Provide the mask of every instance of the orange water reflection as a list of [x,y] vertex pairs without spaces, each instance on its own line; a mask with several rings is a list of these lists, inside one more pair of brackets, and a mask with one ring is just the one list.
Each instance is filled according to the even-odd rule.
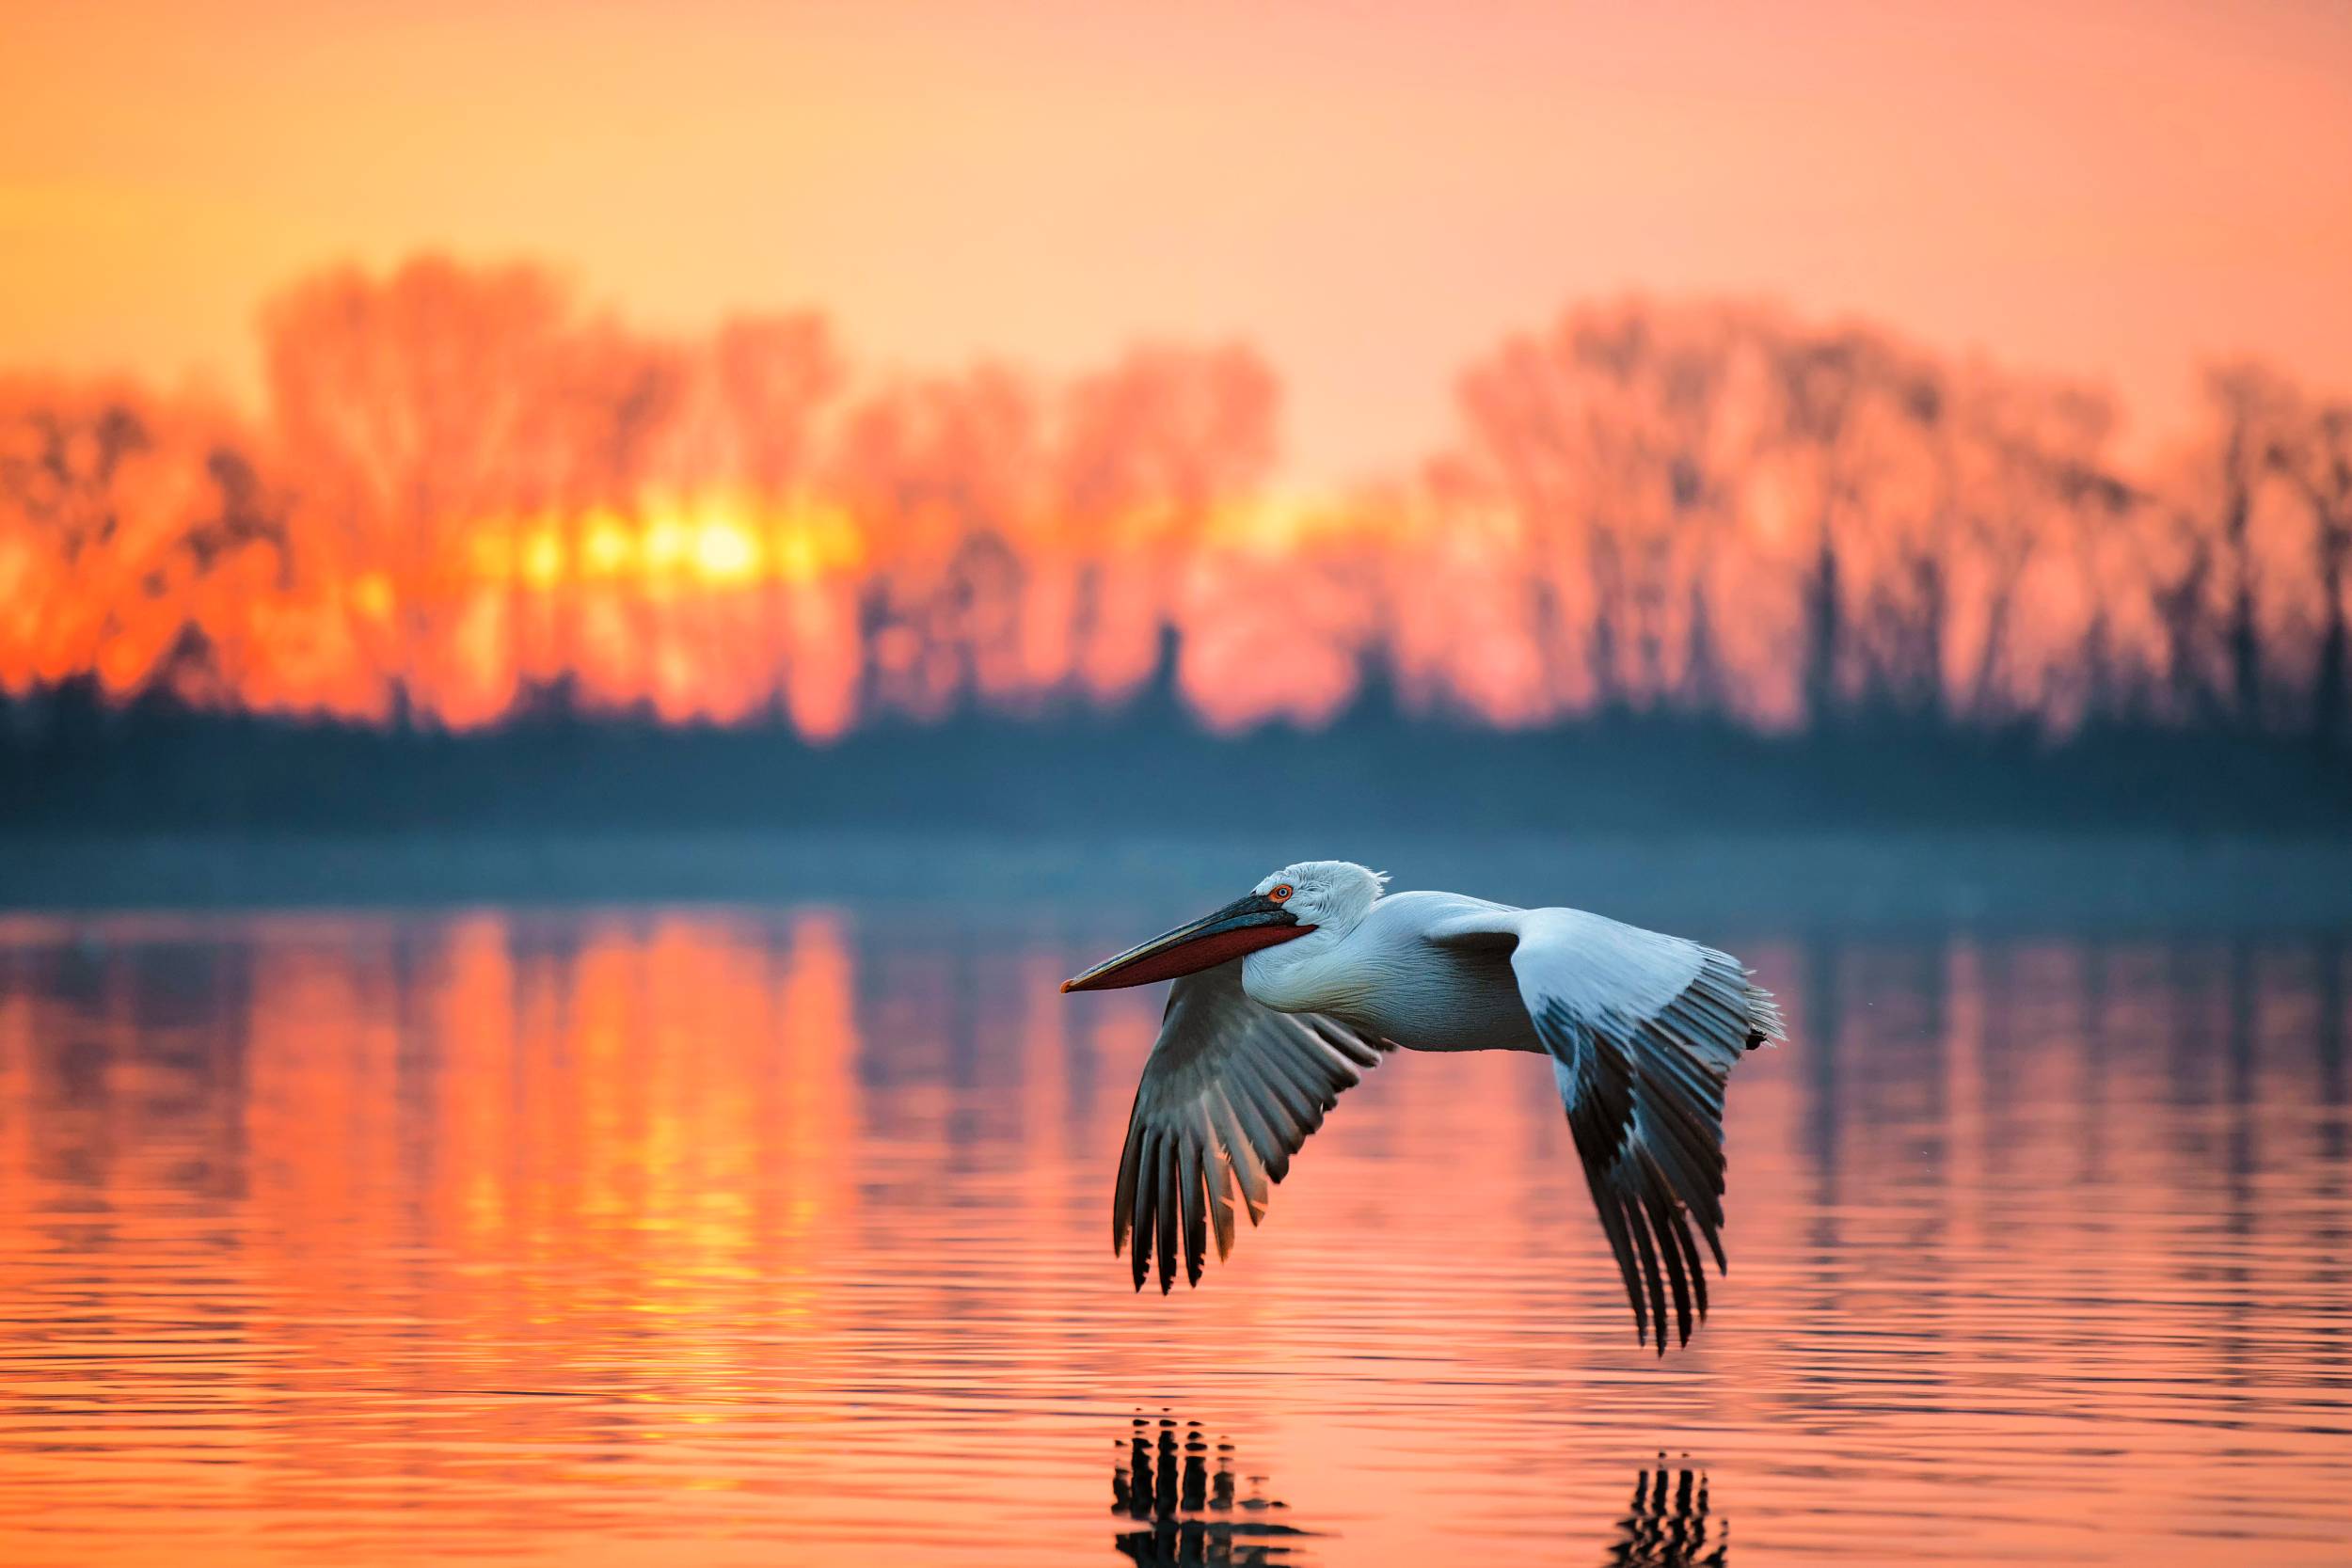
[[1111,1258],[1102,1209],[1152,999],[1060,999],[1053,985],[1091,945],[1041,920],[799,910],[11,920],[0,927],[0,1551],[7,1562],[879,1561],[1705,1562],[1807,1559],[2341,1561],[2352,1483],[2352,1150],[2346,1107],[2352,954],[2340,937],[2152,942],[1744,939],[1740,948],[1793,1003],[1794,1047],[1743,1064],[1731,1101],[1733,1271],[1689,1355],[1637,1355],[1540,1064],[1408,1059],[1375,1073],[1302,1158],[1268,1221],[1199,1292],[1136,1297]]

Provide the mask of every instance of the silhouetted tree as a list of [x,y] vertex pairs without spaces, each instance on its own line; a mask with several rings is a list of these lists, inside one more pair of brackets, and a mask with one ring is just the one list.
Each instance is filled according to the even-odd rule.
[[2346,594],[2352,573],[2352,401],[2312,403],[2291,393],[2292,403],[2270,437],[2265,455],[2269,466],[2289,481],[2308,510],[2320,605],[2321,625],[2311,690],[2311,729],[2317,742],[2330,752],[2343,747],[2352,700],[2352,646],[2348,646]]
[[1459,437],[1411,468],[1314,500],[1275,493],[1279,383],[1248,347],[1150,344],[1072,376],[987,363],[950,372],[862,377],[816,314],[738,317],[701,336],[648,337],[581,307],[552,273],[425,257],[383,275],[338,269],[298,282],[265,313],[268,420],[254,430],[216,410],[115,386],[0,383],[0,685],[23,727],[54,691],[467,726],[552,705],[731,723],[776,715],[818,738],[887,712],[919,719],[1130,701],[1160,672],[1202,718],[1226,727],[1340,716],[1376,670],[1380,701],[1520,726],[1598,710],[1717,716],[1763,726],[2169,723],[2292,728],[2340,752],[2352,725],[2352,408],[2244,363],[2210,374],[2202,426],[2169,467],[2120,468],[2106,400],[2068,384],[1952,360],[1864,325],[1820,326],[1755,306],[1625,300],[1578,308],[1473,359],[1459,381]]

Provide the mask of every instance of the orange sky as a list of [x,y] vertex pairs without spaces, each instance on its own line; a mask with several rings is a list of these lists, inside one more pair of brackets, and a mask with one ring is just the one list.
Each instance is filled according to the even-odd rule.
[[7,4],[8,46],[0,59],[0,362],[254,384],[253,308],[288,277],[333,258],[386,262],[423,246],[562,260],[591,293],[650,323],[697,326],[729,307],[821,304],[867,357],[927,364],[995,349],[1056,368],[1104,356],[1141,333],[1250,337],[1287,378],[1292,471],[1318,480],[1410,458],[1443,431],[1454,373],[1472,352],[1576,296],[1639,288],[1770,295],[1813,312],[1865,312],[1942,346],[2109,377],[2156,430],[2184,419],[2198,356],[2244,348],[2336,388],[2352,380],[2352,8],[2324,0],[1920,8],[1524,5],[1263,6],[624,4]]

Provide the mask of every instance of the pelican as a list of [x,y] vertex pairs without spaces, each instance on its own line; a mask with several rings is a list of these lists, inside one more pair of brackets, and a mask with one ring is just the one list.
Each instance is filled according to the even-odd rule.
[[1180,1250],[1189,1286],[1199,1286],[1210,1233],[1222,1261],[1233,1245],[1235,1189],[1254,1227],[1309,1133],[1386,1051],[1517,1050],[1549,1056],[1603,1231],[1623,1275],[1640,1342],[1666,1349],[1670,1289],[1678,1344],[1707,1314],[1705,1269],[1689,1227],[1693,1222],[1724,1269],[1722,1117],[1726,1075],[1744,1051],[1786,1037],[1776,1003],[1734,958],[1693,942],[1567,908],[1523,909],[1443,891],[1386,893],[1387,877],[1350,862],[1311,861],[1285,865],[1234,902],[1101,962],[1062,984],[1066,993],[1173,981],[1160,1031],[1142,1071],[1120,1163],[1112,1212],[1115,1257],[1132,1239],[1132,1279],[1140,1291],[1155,1248],[1161,1292],[1170,1290]]

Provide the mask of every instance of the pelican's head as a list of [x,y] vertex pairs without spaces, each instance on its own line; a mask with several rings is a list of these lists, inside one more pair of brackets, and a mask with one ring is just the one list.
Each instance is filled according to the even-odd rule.
[[1386,877],[1350,862],[1313,861],[1295,863],[1265,877],[1247,895],[1200,919],[1175,928],[1098,964],[1062,984],[1062,991],[1119,989],[1189,974],[1323,928],[1350,929],[1380,895]]

